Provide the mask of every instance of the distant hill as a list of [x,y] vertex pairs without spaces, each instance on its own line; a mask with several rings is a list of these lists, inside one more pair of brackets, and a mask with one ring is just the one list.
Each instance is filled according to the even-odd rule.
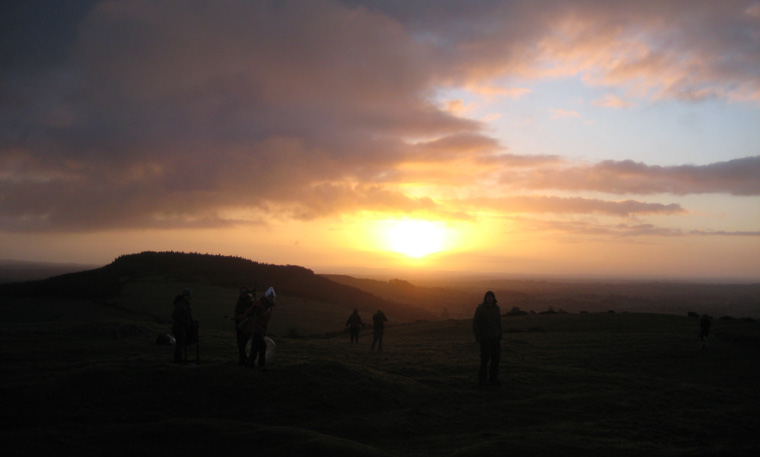
[[0,260],[0,284],[4,283],[35,280],[43,279],[64,274],[88,270],[96,268],[100,265],[93,265],[66,263],[42,262],[11,260]]
[[463,290],[440,287],[427,287],[417,286],[407,281],[399,279],[393,279],[386,281],[371,279],[355,278],[350,275],[321,275],[332,281],[366,291],[385,299],[407,303],[412,303],[433,313],[444,319],[469,317],[479,302],[479,296]]
[[447,278],[436,281],[427,281],[421,285],[398,279],[386,280],[365,279],[342,275],[324,275],[324,277],[336,282],[358,288],[383,298],[413,304],[424,308],[443,318],[469,318],[487,289],[495,292],[503,314],[515,310],[521,312],[606,312],[610,311],[631,312],[654,312],[686,315],[690,311],[718,316],[731,315],[737,317],[747,317],[760,318],[760,283],[738,284],[656,281],[571,281],[513,278],[470,279],[464,278]]
[[0,296],[17,297],[60,297],[80,299],[103,299],[118,296],[123,286],[129,283],[145,281],[164,282],[199,283],[223,287],[237,288],[243,286],[256,287],[260,295],[268,286],[275,286],[277,294],[350,307],[360,305],[364,308],[381,308],[407,320],[435,320],[436,316],[423,309],[396,301],[388,300],[350,286],[339,284],[316,274],[311,270],[298,266],[265,264],[238,257],[191,253],[167,252],[143,252],[138,254],[123,255],[110,264],[100,268],[55,276],[47,279],[0,284]]

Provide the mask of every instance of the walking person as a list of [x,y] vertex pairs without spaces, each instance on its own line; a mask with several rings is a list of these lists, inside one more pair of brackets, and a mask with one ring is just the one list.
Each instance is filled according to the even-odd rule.
[[184,289],[182,293],[176,296],[173,302],[174,308],[172,314],[172,332],[175,339],[174,363],[186,363],[186,355],[187,345],[191,343],[190,339],[193,334],[194,328],[191,307],[191,294],[189,289]]
[[362,321],[357,309],[354,309],[352,314],[349,317],[346,323],[346,327],[349,327],[350,333],[350,339],[351,343],[358,343],[358,340],[360,329],[364,327],[364,323]]
[[382,347],[384,331],[384,326],[387,319],[385,315],[382,310],[378,309],[377,313],[373,314],[373,340],[371,346],[371,350],[374,351],[377,344],[378,351],[382,353]]
[[475,334],[476,340],[480,345],[480,366],[478,374],[479,385],[482,387],[486,386],[489,381],[493,385],[500,385],[499,378],[499,366],[501,354],[501,342],[502,336],[501,313],[495,295],[492,291],[488,291],[485,295],[483,301],[477,308],[473,320],[473,329]]

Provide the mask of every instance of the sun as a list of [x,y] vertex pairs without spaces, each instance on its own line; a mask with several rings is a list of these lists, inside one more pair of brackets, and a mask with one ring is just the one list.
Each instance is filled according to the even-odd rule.
[[400,253],[413,258],[421,258],[430,254],[443,250],[445,246],[445,237],[446,233],[445,224],[439,222],[435,222],[424,220],[405,219],[391,222],[386,233],[388,248],[389,250]]

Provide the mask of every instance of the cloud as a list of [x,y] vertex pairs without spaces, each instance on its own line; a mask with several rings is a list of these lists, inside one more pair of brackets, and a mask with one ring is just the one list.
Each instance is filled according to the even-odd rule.
[[639,222],[635,223],[606,223],[594,220],[550,220],[530,219],[522,217],[513,217],[512,220],[515,224],[516,230],[522,233],[550,232],[570,236],[590,236],[606,239],[646,237],[676,237],[695,236],[718,237],[760,237],[760,232],[746,231],[716,231],[686,230],[678,228],[661,227],[650,223]]
[[480,86],[472,87],[470,88],[473,92],[491,99],[497,97],[518,98],[523,96],[532,92],[532,90],[527,88],[513,87],[485,86]]
[[618,201],[609,201],[576,197],[536,196],[511,196],[513,197],[471,199],[460,202],[466,206],[497,209],[507,214],[520,213],[588,214],[600,214],[624,217],[635,215],[649,215],[660,214],[664,215],[681,214],[686,211],[678,204],[666,204],[641,202],[632,200]]
[[599,99],[594,101],[593,103],[595,106],[609,108],[627,108],[632,106],[632,104],[617,96],[613,94],[607,94]]
[[552,113],[551,118],[556,119],[562,119],[579,118],[581,117],[579,113],[573,110],[568,110],[556,108],[549,108],[550,112]]
[[[540,6],[528,1],[464,2],[331,1],[299,2],[79,1],[70,10],[55,2],[43,2],[50,14],[37,14],[32,3],[1,9],[0,64],[0,230],[25,231],[226,226],[230,224],[258,224],[274,214],[307,219],[353,211],[426,212],[454,218],[471,218],[470,212],[446,208],[437,197],[504,184],[528,189],[587,190],[624,194],[724,192],[736,195],[758,195],[759,156],[702,166],[658,167],[631,161],[612,161],[573,167],[554,154],[522,154],[503,145],[484,123],[458,116],[468,107],[462,100],[442,108],[433,103],[440,88],[462,87],[490,97],[521,97],[529,92],[512,81],[521,78],[582,75],[589,84],[605,84],[628,96],[698,99],[706,97],[760,101],[757,19],[753,7],[733,2],[688,3],[646,2],[620,6],[604,2],[570,2],[562,8]],[[598,212],[604,214],[677,214],[681,207],[631,201],[609,202],[549,197],[527,201],[515,197],[506,201],[522,210]],[[555,117],[579,117],[577,112],[556,109]],[[407,192],[404,185],[427,189],[420,194]]]
[[713,193],[721,193],[744,196],[760,196],[760,155],[704,165],[652,166],[630,160],[622,161],[604,161],[597,164],[564,168],[548,168],[534,171],[523,183],[526,187],[538,189],[549,189],[583,191],[594,191],[621,194],[635,194],[642,195],[664,193],[679,195]]
[[760,237],[760,231],[715,231],[695,230],[687,232],[691,235],[710,236],[717,236],[740,237]]

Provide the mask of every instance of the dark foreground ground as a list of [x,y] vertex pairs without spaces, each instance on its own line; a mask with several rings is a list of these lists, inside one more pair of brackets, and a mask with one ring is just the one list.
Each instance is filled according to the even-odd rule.
[[502,387],[485,389],[476,388],[477,352],[468,320],[398,325],[387,329],[384,353],[369,352],[371,333],[365,330],[358,345],[350,344],[346,335],[332,338],[277,338],[277,358],[267,373],[237,367],[232,330],[207,326],[201,333],[200,366],[170,364],[172,348],[154,344],[157,335],[167,331],[166,326],[82,303],[59,303],[56,315],[34,313],[35,303],[23,303],[25,313],[7,308],[18,303],[0,305],[5,318],[0,325],[0,383],[3,455],[33,455],[186,456],[190,455],[343,456],[566,456],[755,456],[760,449],[760,330],[758,324],[742,321],[715,321],[709,349],[702,350],[696,337],[698,322],[685,316],[657,314],[573,314],[504,318]]

